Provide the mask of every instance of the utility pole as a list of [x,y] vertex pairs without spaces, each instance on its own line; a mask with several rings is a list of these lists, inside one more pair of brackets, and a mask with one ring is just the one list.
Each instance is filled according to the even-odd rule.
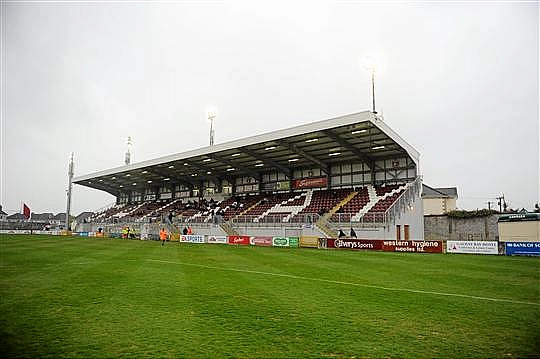
[[488,211],[491,211],[491,204],[494,202],[489,201],[487,202],[488,206]]
[[503,213],[503,208],[504,206],[504,211],[506,211],[507,206],[505,201],[504,194],[501,196],[496,198],[498,202],[497,202],[499,206],[499,212]]
[[70,209],[71,205],[72,185],[72,180],[74,172],[74,168],[73,157],[74,155],[72,151],[70,158],[70,162],[68,172],[68,179],[67,200],[66,216],[65,225],[65,229],[69,231],[69,225]]

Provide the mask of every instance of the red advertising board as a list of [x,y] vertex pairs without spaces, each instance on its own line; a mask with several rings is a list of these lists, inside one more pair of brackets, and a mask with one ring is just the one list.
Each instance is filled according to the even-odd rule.
[[327,177],[319,177],[315,178],[311,178],[301,179],[294,180],[292,184],[294,189],[312,188],[321,187],[326,187],[328,183],[328,181]]
[[228,236],[228,243],[234,245],[249,245],[250,243],[250,237],[248,236]]
[[327,248],[351,249],[358,250],[382,250],[382,240],[365,240],[343,239],[332,239],[328,238],[327,241]]
[[443,253],[443,246],[442,241],[383,241],[382,247],[383,251],[398,252],[408,252],[431,253]]
[[250,237],[250,243],[251,245],[260,246],[272,246],[272,241],[273,237]]

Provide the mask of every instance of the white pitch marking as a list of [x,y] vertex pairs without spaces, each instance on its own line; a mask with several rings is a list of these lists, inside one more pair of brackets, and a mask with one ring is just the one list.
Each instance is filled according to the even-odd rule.
[[461,294],[430,291],[419,290],[403,288],[396,288],[373,285],[324,279],[304,277],[288,274],[275,273],[241,269],[219,267],[197,264],[151,259],[147,259],[148,261],[197,267],[220,270],[257,274],[282,277],[304,280],[346,285],[392,291],[396,291],[443,296],[452,297],[457,297],[480,300],[498,302],[503,302],[515,304],[523,304],[527,305],[540,306],[540,303],[522,301],[507,299],[493,298]]

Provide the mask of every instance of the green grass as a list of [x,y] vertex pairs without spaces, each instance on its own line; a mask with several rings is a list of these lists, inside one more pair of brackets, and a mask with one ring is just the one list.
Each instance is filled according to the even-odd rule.
[[1,346],[4,357],[247,357],[251,358],[438,357],[540,357],[540,262],[539,258],[339,251],[167,243],[163,248],[158,242],[111,239],[13,235],[1,235]]

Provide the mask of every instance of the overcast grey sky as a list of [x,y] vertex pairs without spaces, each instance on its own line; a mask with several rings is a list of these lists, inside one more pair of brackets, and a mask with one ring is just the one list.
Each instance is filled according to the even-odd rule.
[[[376,82],[377,106],[388,124],[421,153],[420,165],[425,183],[433,187],[456,186],[459,194],[458,207],[468,209],[483,208],[502,193],[512,208],[531,208],[539,199],[539,2],[489,3],[446,2],[442,3],[365,3],[349,1],[261,2],[100,2],[1,2],[2,34],[1,170],[0,203],[9,214],[19,210],[23,201],[35,212],[65,212],[69,152],[75,152],[75,176],[123,165],[127,136],[133,136],[132,161],[136,162],[207,146],[210,128],[204,110],[209,106],[216,106],[215,141],[219,143],[370,109],[370,77],[365,68],[365,56],[380,58]],[[111,195],[74,185],[72,213],[95,210],[114,201]]]

